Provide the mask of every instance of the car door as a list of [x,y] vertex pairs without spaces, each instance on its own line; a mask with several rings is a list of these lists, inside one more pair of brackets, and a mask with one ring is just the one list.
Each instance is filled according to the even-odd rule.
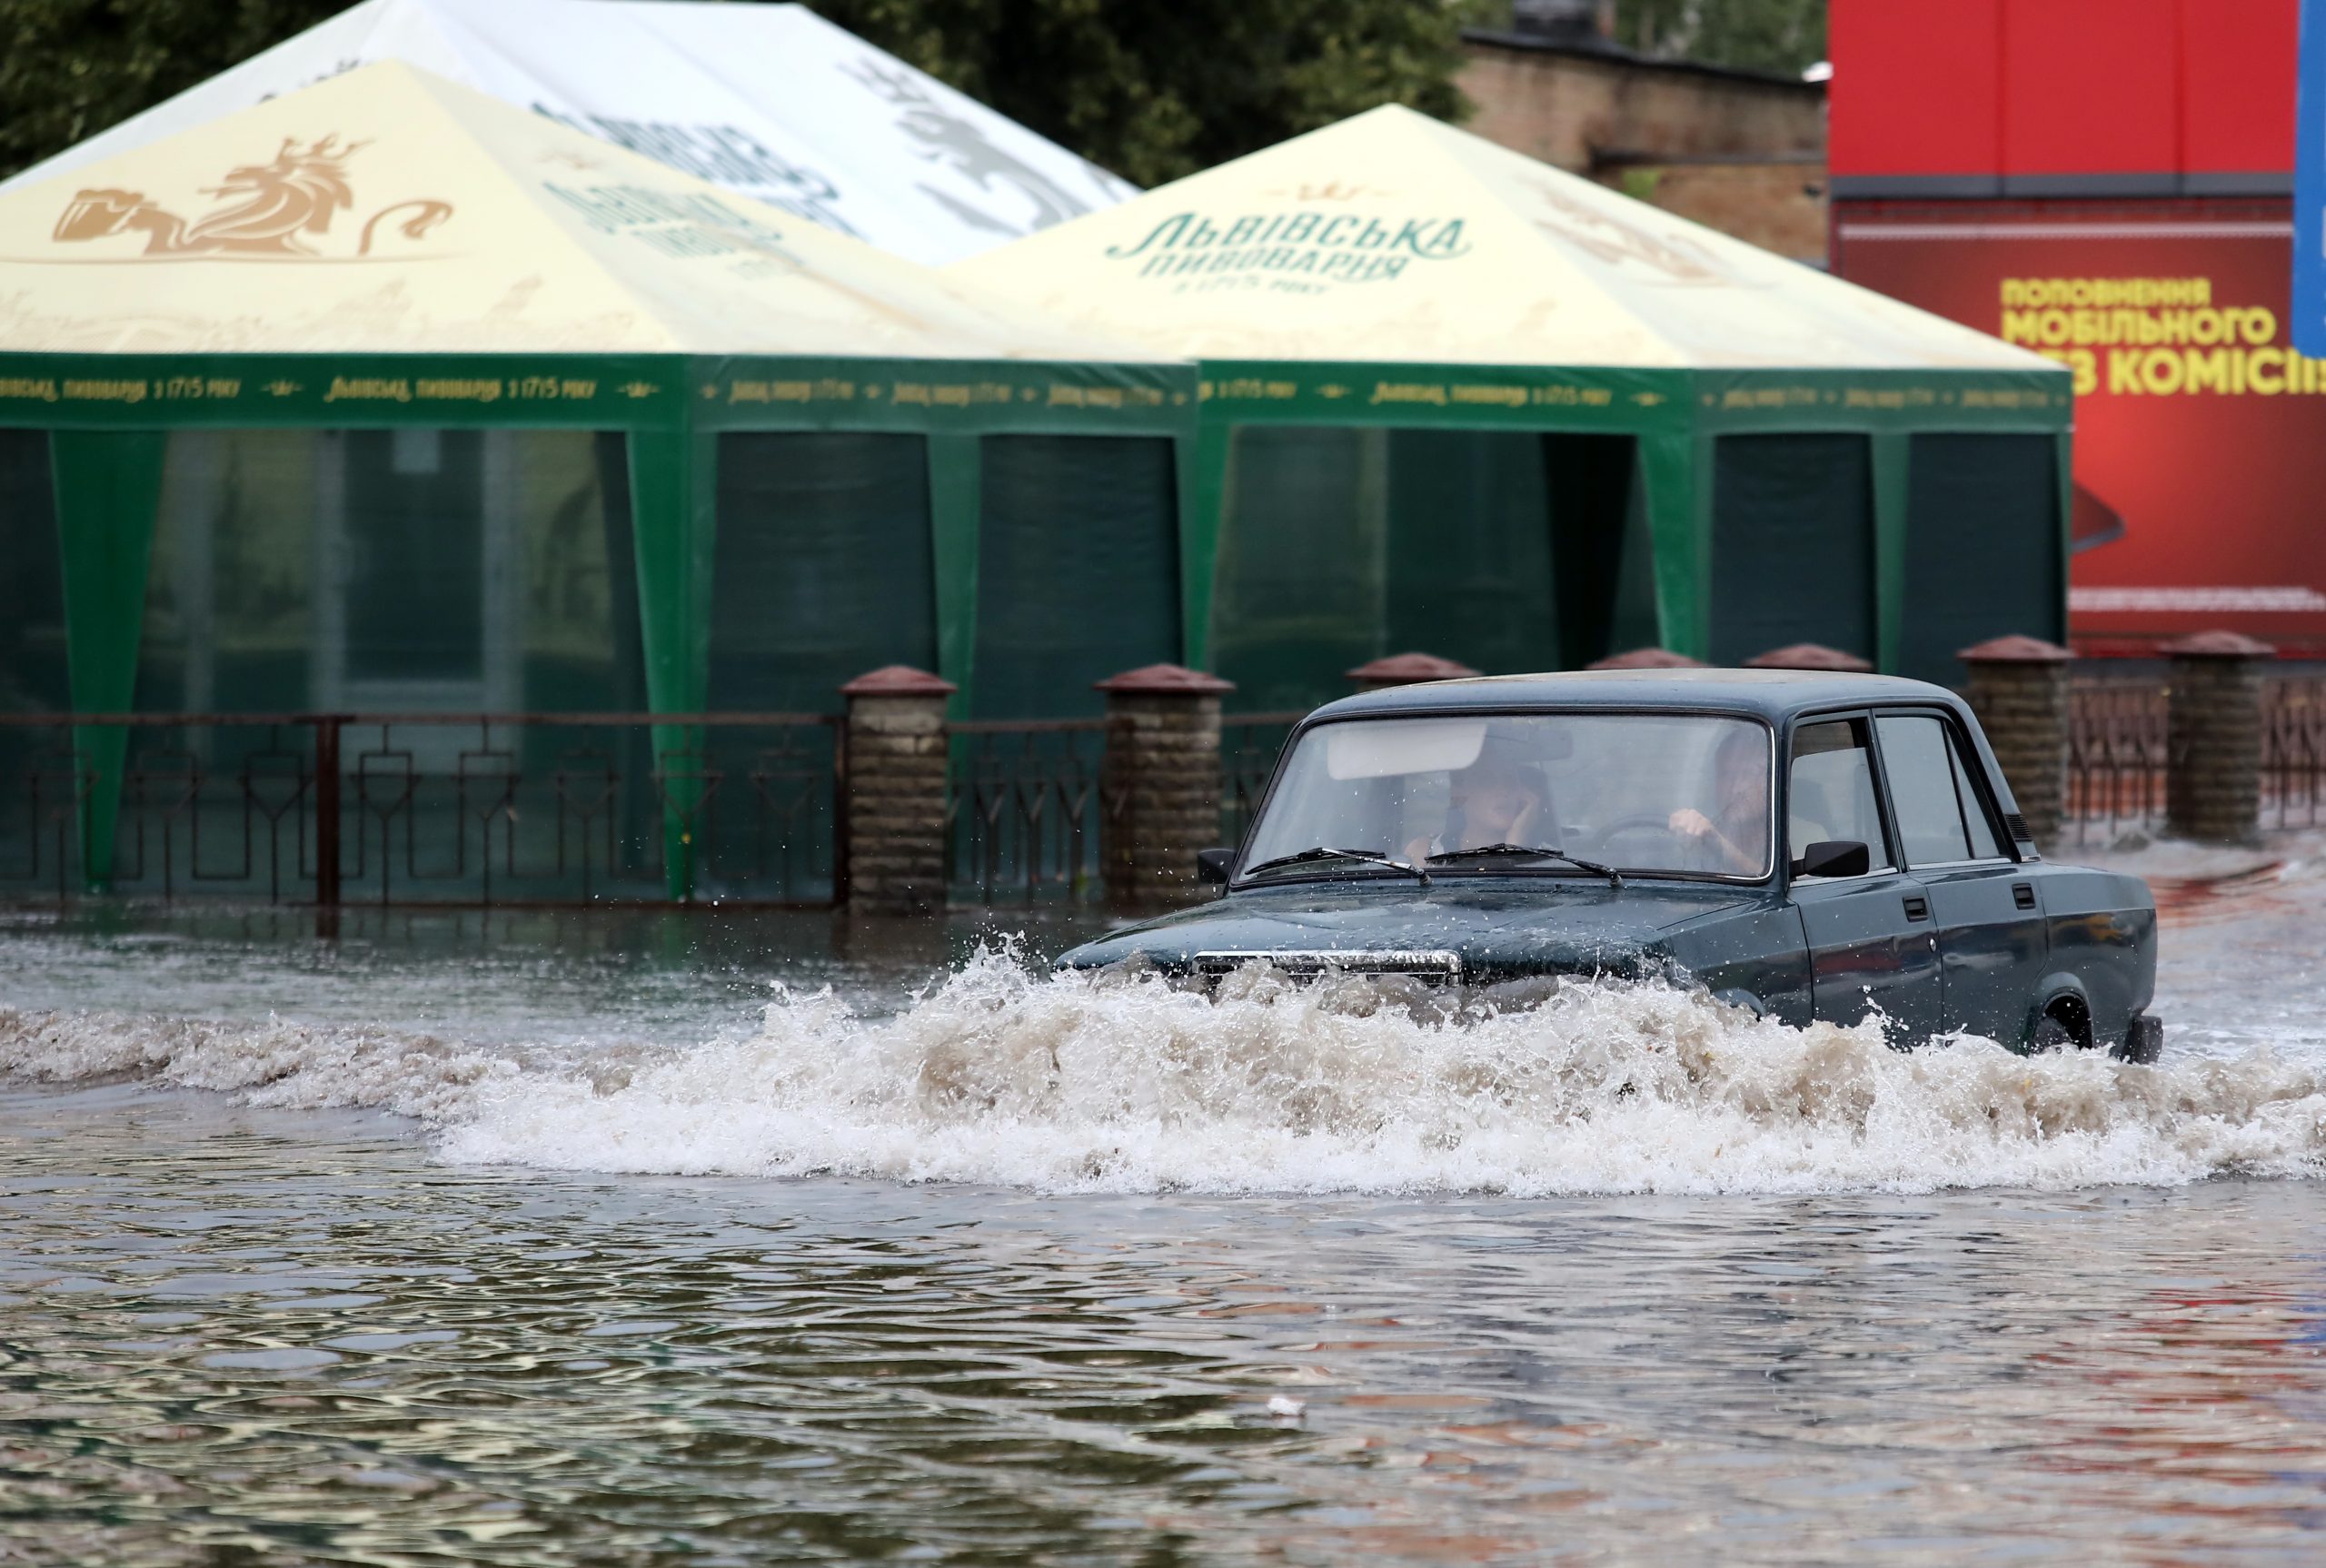
[[1963,1029],[2013,1047],[2020,1044],[2030,1019],[2033,987],[2043,972],[2049,941],[2033,879],[2007,856],[1982,782],[1964,760],[1973,754],[1955,723],[1933,710],[1884,710],[1874,719],[1881,768],[1905,865],[1927,890],[1941,958],[1940,1016],[1945,1030]]
[[1796,725],[1791,736],[1786,801],[1788,857],[1796,865],[1810,841],[1863,841],[1871,867],[1864,875],[1819,878],[1794,873],[1790,890],[1802,917],[1811,959],[1813,1015],[1820,1020],[1855,1025],[1876,1007],[1890,1020],[1886,1032],[1894,1045],[1917,1044],[1941,1028],[1941,988],[1938,950],[1927,890],[1899,865],[1884,817],[1868,715],[1814,719]]

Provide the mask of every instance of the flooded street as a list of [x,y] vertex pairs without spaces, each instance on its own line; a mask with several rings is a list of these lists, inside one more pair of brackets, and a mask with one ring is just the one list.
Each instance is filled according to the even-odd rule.
[[1900,1056],[1854,1031],[1777,1029],[1668,992],[1575,992],[1526,1017],[1427,1027],[1359,997],[1247,991],[1215,1006],[1148,986],[1064,986],[979,948],[979,927],[838,938],[821,918],[373,917],[323,946],[290,917],[10,918],[0,959],[0,1563],[1400,1562],[2317,1561],[2326,1539],[2326,1237],[2314,1175],[2326,1156],[2326,866],[2299,839],[2258,856],[2142,851],[2166,911],[2163,1065],[2011,1057],[1974,1041]]

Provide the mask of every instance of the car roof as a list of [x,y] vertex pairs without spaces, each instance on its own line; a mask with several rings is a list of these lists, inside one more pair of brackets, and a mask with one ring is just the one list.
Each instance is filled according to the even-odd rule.
[[1745,669],[1660,669],[1510,675],[1414,683],[1366,692],[1327,703],[1309,716],[1311,720],[1408,712],[1579,706],[1735,711],[1779,722],[1805,710],[1885,703],[1938,703],[1961,712],[1962,699],[1943,687],[1900,677],[1857,673]]

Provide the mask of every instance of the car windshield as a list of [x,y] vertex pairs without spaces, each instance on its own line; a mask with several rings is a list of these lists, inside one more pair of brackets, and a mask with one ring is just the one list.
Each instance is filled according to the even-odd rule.
[[[1538,713],[1488,717],[1416,716],[1320,724],[1298,739],[1240,859],[1244,873],[1320,848],[1389,857],[1438,874],[1585,873],[1575,864],[1514,853],[1512,849],[1556,851],[1625,871],[1759,878],[1770,874],[1771,731],[1744,719],[1655,713]],[[1314,856],[1266,875],[1319,870],[1388,874],[1357,861]]]

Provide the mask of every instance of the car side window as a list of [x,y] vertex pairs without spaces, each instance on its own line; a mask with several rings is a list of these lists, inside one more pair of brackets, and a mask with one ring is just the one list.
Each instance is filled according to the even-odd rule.
[[1973,858],[1988,859],[2006,858],[1996,830],[1965,764],[1960,738],[1950,728],[1946,734],[1955,790],[1966,822]]
[[1907,863],[1915,866],[1958,862],[1972,858],[1945,737],[1941,722],[1933,717],[1884,715],[1875,720],[1890,790]]
[[1821,841],[1855,841],[1866,844],[1872,871],[1893,870],[1875,793],[1867,724],[1860,719],[1806,724],[1794,732],[1788,794],[1788,854],[1797,860],[1810,844]]
[[1920,866],[1963,862],[1998,855],[1992,833],[1943,721],[1934,716],[1885,714],[1875,720],[1884,769],[1908,865]]

